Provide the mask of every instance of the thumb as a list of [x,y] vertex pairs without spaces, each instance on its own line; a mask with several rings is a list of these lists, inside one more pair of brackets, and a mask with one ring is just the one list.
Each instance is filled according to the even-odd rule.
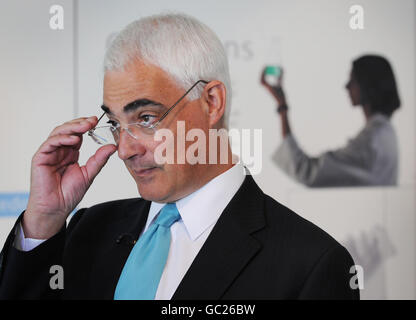
[[104,166],[107,162],[109,158],[118,148],[114,145],[105,145],[97,150],[95,154],[89,158],[86,164],[81,168],[85,179],[90,186],[94,179]]

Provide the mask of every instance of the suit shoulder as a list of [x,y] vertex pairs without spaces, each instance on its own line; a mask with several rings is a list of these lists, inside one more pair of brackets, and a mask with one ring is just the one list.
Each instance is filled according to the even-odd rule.
[[320,255],[331,249],[338,247],[343,248],[332,236],[313,223],[302,217],[293,211],[269,196],[265,194],[265,214],[269,227],[273,230],[272,234],[279,238],[284,238],[290,243],[291,249],[312,254],[314,253]]
[[139,209],[145,205],[147,201],[141,198],[130,198],[128,199],[114,200],[101,203],[97,204],[96,205],[78,210],[71,219],[69,226],[70,229],[82,219],[83,224],[94,223],[105,223],[109,221],[114,221],[114,219],[119,219],[123,218],[132,214],[139,208]]
[[350,275],[350,268],[354,265],[354,261],[347,249],[326,232],[311,222],[303,218],[288,208],[266,195],[265,202],[265,216],[267,220],[268,231],[267,232],[267,247],[273,248],[273,252],[279,262],[279,267],[292,276],[301,280],[299,286],[312,274],[321,270],[333,269],[346,277]]
[[127,199],[113,200],[97,204],[91,207],[87,208],[87,210],[92,211],[103,211],[110,210],[116,208],[117,210],[141,203],[147,201],[141,198],[129,198]]

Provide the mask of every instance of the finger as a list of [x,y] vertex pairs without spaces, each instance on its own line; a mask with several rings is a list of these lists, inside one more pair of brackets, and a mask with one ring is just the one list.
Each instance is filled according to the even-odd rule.
[[78,163],[79,157],[79,150],[74,150],[72,151],[67,153],[63,160],[59,163],[59,165],[58,169],[76,163]]
[[105,145],[97,150],[95,154],[89,158],[87,162],[81,169],[89,186],[94,179],[104,166],[107,162],[109,158],[118,148],[114,145]]
[[78,163],[79,157],[79,151],[77,150],[75,151],[69,152],[66,156],[56,167],[56,171],[62,175],[63,175],[66,170],[68,167],[69,166]]
[[57,127],[53,130],[49,136],[49,137],[60,134],[72,134],[81,135],[83,134],[94,127],[95,127],[97,122],[96,117],[93,118],[80,119],[76,119],[69,122],[67,122]]
[[43,153],[50,153],[55,151],[60,148],[64,147],[73,146],[74,148],[78,146],[81,140],[81,137],[74,135],[63,134],[59,134],[51,137],[46,140],[40,147],[38,152]]
[[95,117],[89,117],[91,118],[80,119],[76,119],[65,123],[57,127],[53,130],[49,136],[50,137],[61,134],[70,134],[81,135],[85,133],[95,127],[97,123],[97,118]]
[[67,123],[73,122],[77,122],[85,120],[92,120],[96,121],[97,119],[97,117],[95,116],[92,116],[88,117],[81,117],[74,119],[71,120],[66,122]]

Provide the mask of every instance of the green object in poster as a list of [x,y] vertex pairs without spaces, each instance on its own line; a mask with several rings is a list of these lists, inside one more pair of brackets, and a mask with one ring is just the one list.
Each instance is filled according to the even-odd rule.
[[266,66],[265,74],[267,75],[271,75],[277,77],[279,77],[281,74],[281,68],[278,66],[272,66],[268,65],[270,66]]

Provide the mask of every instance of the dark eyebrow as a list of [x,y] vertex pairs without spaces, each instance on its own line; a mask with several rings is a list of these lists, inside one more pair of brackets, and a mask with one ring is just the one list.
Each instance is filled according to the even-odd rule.
[[[134,111],[141,107],[151,105],[161,107],[165,107],[163,104],[149,99],[139,99],[129,103],[125,106],[124,105],[123,110],[126,114],[127,113]],[[108,107],[102,104],[101,109],[108,114],[113,115],[113,114],[109,108],[110,107]]]
[[140,107],[151,105],[160,107],[164,107],[164,105],[163,104],[152,100],[146,99],[138,99],[124,106],[123,111],[126,113],[134,111]]

